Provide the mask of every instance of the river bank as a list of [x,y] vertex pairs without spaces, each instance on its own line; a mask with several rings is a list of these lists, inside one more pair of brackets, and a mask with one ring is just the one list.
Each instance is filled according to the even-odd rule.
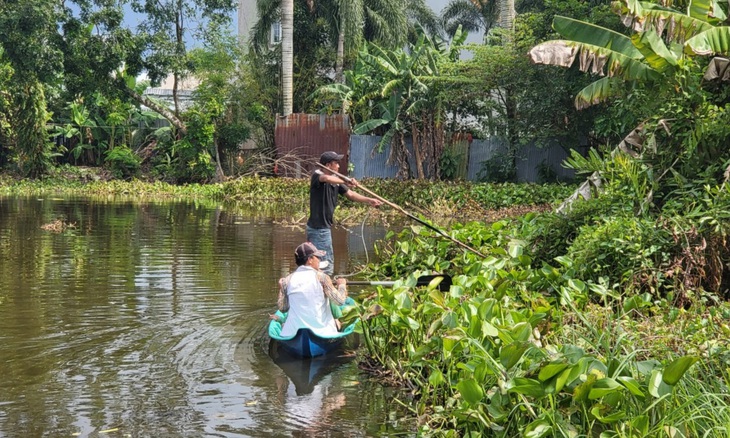
[[[240,178],[222,183],[175,185],[149,178],[126,181],[111,179],[109,173],[99,168],[65,166],[57,169],[49,176],[36,180],[20,179],[8,174],[0,175],[0,194],[31,195],[47,194],[116,197],[129,197],[136,200],[181,199],[225,204],[226,208],[249,211],[263,211],[274,214],[279,220],[294,223],[305,221],[308,214],[308,179],[257,177]],[[439,226],[448,226],[455,222],[492,222],[533,212],[548,211],[573,192],[574,186],[559,184],[548,185],[528,184],[476,184],[468,182],[449,182],[381,180],[368,180],[361,183],[382,197]],[[336,220],[344,224],[367,222],[388,223],[406,221],[401,213],[387,206],[377,211],[343,199],[336,213]]]

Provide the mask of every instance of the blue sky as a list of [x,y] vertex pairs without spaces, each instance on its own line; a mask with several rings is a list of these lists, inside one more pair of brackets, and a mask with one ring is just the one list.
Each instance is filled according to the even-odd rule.
[[[134,13],[128,5],[125,9],[125,21],[129,27],[134,28],[142,19],[140,14]],[[449,0],[427,0],[426,2],[436,14],[440,14],[443,9],[449,2]],[[482,42],[483,38],[482,33],[477,34],[470,34],[467,39],[467,42],[473,42],[478,43]],[[232,21],[231,28],[233,32],[237,32],[237,23],[238,19],[236,11],[234,11],[231,17]],[[195,46],[195,41],[191,39],[187,41]]]

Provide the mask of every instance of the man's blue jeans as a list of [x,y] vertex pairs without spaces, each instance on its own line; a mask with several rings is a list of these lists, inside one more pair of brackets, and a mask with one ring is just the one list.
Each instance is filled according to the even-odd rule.
[[323,260],[327,260],[329,264],[326,268],[321,270],[331,276],[334,271],[334,262],[331,229],[327,228],[317,229],[306,226],[307,240],[315,245],[317,249],[325,251],[326,255],[320,259]]

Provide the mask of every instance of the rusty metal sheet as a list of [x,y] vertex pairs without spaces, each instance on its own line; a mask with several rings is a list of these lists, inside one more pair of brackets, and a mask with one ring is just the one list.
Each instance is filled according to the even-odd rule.
[[281,176],[298,177],[307,177],[313,169],[314,163],[323,152],[331,150],[346,156],[342,163],[344,169],[349,159],[349,138],[351,131],[348,115],[339,114],[329,115],[296,113],[285,117],[277,117],[275,129],[275,141],[278,158],[286,161],[286,166],[279,166]]

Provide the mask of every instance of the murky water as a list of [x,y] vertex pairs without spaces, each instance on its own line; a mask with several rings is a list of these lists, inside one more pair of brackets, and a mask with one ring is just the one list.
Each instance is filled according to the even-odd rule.
[[[221,209],[186,203],[143,203],[117,200],[0,198],[0,437],[78,436],[131,437],[403,436],[412,426],[400,423],[391,393],[362,376],[351,358],[331,357],[296,362],[269,349],[265,327],[276,302],[276,279],[294,269],[292,249],[304,239],[304,228],[278,225],[269,219],[229,214]],[[372,254],[372,243],[386,232],[374,226],[335,231],[336,273],[350,272]]]

